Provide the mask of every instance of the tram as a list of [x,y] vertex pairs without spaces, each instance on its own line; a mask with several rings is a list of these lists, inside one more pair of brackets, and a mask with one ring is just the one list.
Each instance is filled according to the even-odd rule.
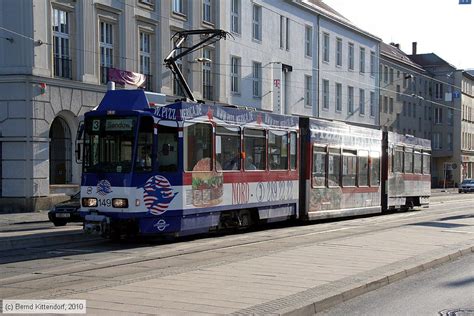
[[84,231],[105,236],[164,234],[174,236],[181,236],[291,219],[306,220],[377,213],[387,210],[425,205],[429,202],[429,172],[430,142],[426,140],[344,123],[312,118],[281,115],[227,106],[184,102],[155,107],[150,103],[143,90],[113,90],[107,92],[97,109],[85,114],[83,164],[81,191],[81,213],[84,218]]

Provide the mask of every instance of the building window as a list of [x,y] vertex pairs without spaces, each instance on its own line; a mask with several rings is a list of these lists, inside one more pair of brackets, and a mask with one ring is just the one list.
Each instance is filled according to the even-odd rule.
[[394,100],[391,96],[389,99],[389,113],[392,114],[394,110]]
[[354,70],[354,45],[353,43],[349,43],[348,46],[348,66],[349,70]]
[[103,84],[107,83],[108,79],[108,70],[113,67],[113,55],[114,51],[113,40],[113,24],[101,21],[100,24],[100,44],[99,42],[100,50],[100,82]]
[[312,77],[310,76],[305,75],[305,106],[310,107],[312,106]]
[[145,89],[148,91],[152,91],[152,86],[151,63],[151,48],[150,39],[151,37],[149,33],[142,32],[141,31],[139,35],[140,39],[140,49],[139,53],[140,67],[140,73],[145,75],[146,79],[145,84]]
[[432,143],[433,149],[440,149],[442,148],[441,139],[441,134],[437,132],[433,132],[432,137]]
[[400,85],[397,85],[396,88],[396,100],[399,101],[401,100],[401,90]]
[[354,112],[354,88],[350,86],[348,88],[348,112],[349,114],[353,114]]
[[330,49],[329,44],[330,46],[330,37],[328,33],[323,33],[323,42],[322,46],[323,50],[323,61],[325,62],[329,62],[329,57]]
[[384,101],[383,106],[383,111],[384,113],[388,113],[388,98],[389,97],[385,96],[383,98]]
[[340,83],[336,83],[336,111],[342,111],[342,84]]
[[241,93],[240,92],[240,88],[241,68],[241,59],[238,57],[232,56],[231,59],[231,92],[235,94]]
[[389,70],[388,66],[384,66],[384,83],[388,83],[389,71]]
[[202,5],[203,3],[203,13],[202,11],[203,17],[203,21],[210,23],[213,23],[212,16],[212,8],[211,1],[213,0],[203,0]]
[[336,41],[336,66],[342,66],[342,40],[341,38],[337,38]]
[[257,98],[261,98],[262,86],[262,64],[258,62],[253,62],[253,74],[252,78],[253,84],[253,97]]
[[53,9],[53,39],[54,61],[54,76],[57,77],[72,79],[72,62],[70,58],[69,46],[70,38],[70,17],[68,12],[61,10],[57,9]]
[[375,76],[376,66],[376,57],[375,52],[371,51],[370,58],[370,74],[371,76]]
[[394,80],[394,69],[392,68],[390,68],[389,73],[389,80],[390,84],[393,84]]
[[436,107],[434,110],[434,123],[437,124],[442,124],[442,108],[440,107]]
[[375,92],[371,91],[370,94],[370,116],[374,117],[375,115]]
[[448,109],[447,116],[447,121],[448,125],[453,126],[453,121],[454,113],[453,109]]
[[282,16],[280,16],[280,48],[284,48],[284,24],[285,18]]
[[365,90],[361,89],[360,89],[359,94],[359,101],[360,113],[361,115],[365,115]]
[[322,79],[323,99],[323,108],[325,109],[329,109],[329,82],[330,81]]
[[289,37],[290,29],[290,19],[288,18],[286,18],[286,35],[285,33],[286,37],[286,50],[289,50],[290,48],[290,35]]
[[184,14],[184,11],[183,0],[172,0],[172,11],[176,13]]
[[252,29],[252,33],[253,39],[260,41],[262,40],[262,9],[261,7],[257,5],[253,5],[253,15],[252,24],[253,28]]
[[365,73],[365,48],[361,47],[360,50],[360,73]]
[[443,84],[441,83],[436,83],[435,86],[435,99],[441,100],[442,98],[443,100]]
[[305,29],[305,56],[310,57],[312,57],[312,27],[308,26],[306,26]]
[[240,34],[240,0],[231,0],[231,31],[234,33]]
[[[212,66],[211,62],[207,61],[206,61],[202,63],[203,75],[203,98],[207,100],[213,100],[213,92],[212,87],[213,89],[212,74]],[[211,50],[209,49],[203,49],[203,58],[206,60],[211,60]]]

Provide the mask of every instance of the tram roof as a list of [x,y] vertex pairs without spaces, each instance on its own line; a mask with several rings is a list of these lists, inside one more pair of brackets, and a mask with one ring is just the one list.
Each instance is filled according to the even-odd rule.
[[114,111],[118,112],[125,111],[149,111],[157,118],[165,120],[186,121],[190,120],[197,121],[212,121],[217,123],[240,124],[251,124],[284,128],[298,128],[298,116],[282,115],[259,111],[255,109],[248,109],[217,104],[211,104],[193,103],[181,101],[162,106],[151,106],[143,90],[112,90],[107,92],[97,109],[102,112]]

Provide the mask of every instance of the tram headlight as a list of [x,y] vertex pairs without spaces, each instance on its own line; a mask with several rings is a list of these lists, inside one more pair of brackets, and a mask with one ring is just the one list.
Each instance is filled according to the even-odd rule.
[[128,208],[128,199],[120,198],[115,198],[113,199],[112,200],[112,206],[115,208]]
[[97,207],[98,203],[97,199],[95,198],[82,198],[82,206],[87,207]]

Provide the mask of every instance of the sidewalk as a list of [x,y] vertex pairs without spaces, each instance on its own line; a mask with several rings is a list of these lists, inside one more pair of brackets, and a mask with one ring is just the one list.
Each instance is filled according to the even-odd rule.
[[60,243],[80,241],[84,240],[91,239],[89,236],[85,236],[82,230],[80,223],[69,223],[65,226],[60,227],[56,227],[48,220],[48,211],[37,211],[39,212],[4,214],[0,214],[0,251],[19,249],[28,247],[52,245]]
[[48,211],[44,210],[44,211],[33,212],[27,213],[12,213],[8,214],[0,213],[0,233],[2,230],[2,226],[13,225],[25,224],[30,223],[36,223],[47,222],[49,221],[48,216]]
[[[88,277],[91,281],[83,283],[68,282],[50,292],[39,292],[15,298],[80,299],[87,300],[87,315],[138,315],[142,314],[163,315],[276,315],[311,315],[342,302],[409,276],[474,252],[474,216],[468,212],[453,216],[437,216],[428,221],[403,224],[403,219],[398,220],[399,224],[386,229],[375,229],[362,233],[364,227],[354,226],[315,231],[309,225],[298,228],[306,231],[303,244],[300,237],[264,241],[272,231],[262,232],[261,242],[240,246],[228,246],[207,252],[199,251],[200,243],[218,243],[218,240],[203,240],[194,244],[185,243],[179,247],[150,249],[147,255],[148,259],[131,262],[125,256],[109,268],[61,276],[61,278]],[[216,258],[208,264],[194,267],[181,266],[183,262],[200,262],[207,257]],[[377,225],[377,221],[367,218],[367,225]],[[346,235],[346,230],[354,230],[354,234]],[[180,256],[179,260],[169,256]],[[49,271],[50,275],[54,277],[54,271]],[[238,238],[247,238],[244,234]],[[34,283],[22,285],[27,287]]]

